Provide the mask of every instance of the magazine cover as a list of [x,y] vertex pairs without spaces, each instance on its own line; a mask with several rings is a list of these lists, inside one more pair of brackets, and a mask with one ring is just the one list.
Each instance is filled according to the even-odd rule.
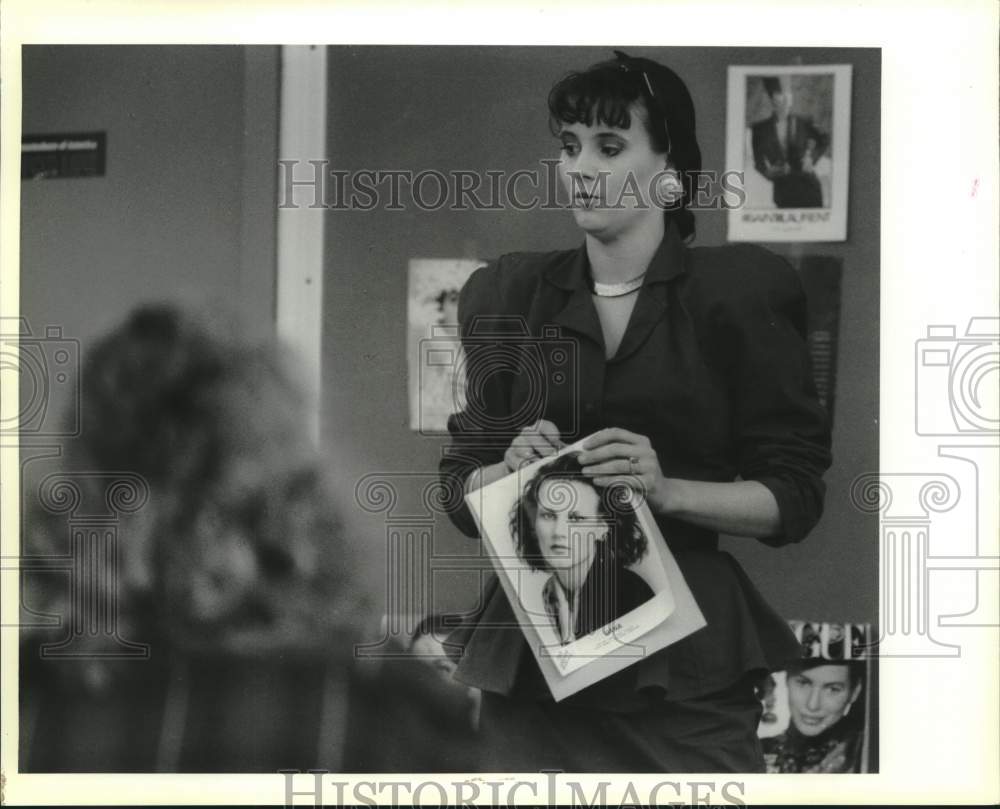
[[790,625],[801,645],[802,657],[767,678],[760,694],[764,709],[758,731],[762,743],[767,771],[773,773],[877,773],[876,655],[869,625],[791,621]]
[[644,501],[626,487],[596,488],[582,472],[577,458],[585,438],[550,457],[535,462],[466,496],[501,582],[552,693],[558,701],[634,663],[704,626],[706,622]]

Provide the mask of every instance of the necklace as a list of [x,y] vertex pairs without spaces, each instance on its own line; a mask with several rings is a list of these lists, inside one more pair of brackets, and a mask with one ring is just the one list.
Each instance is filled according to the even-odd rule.
[[631,293],[640,288],[642,285],[646,272],[644,272],[639,275],[631,279],[624,282],[609,284],[605,284],[594,281],[592,283],[592,288],[593,294],[599,297],[620,297]]

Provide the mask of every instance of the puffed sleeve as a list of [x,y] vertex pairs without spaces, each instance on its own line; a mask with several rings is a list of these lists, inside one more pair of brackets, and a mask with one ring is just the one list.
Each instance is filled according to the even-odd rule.
[[504,297],[500,281],[502,260],[477,269],[469,278],[459,295],[458,317],[464,357],[466,385],[466,403],[463,410],[449,417],[448,426],[450,441],[444,449],[439,467],[442,482],[452,493],[448,513],[455,525],[469,537],[479,536],[476,523],[464,500],[464,486],[468,475],[478,467],[501,461],[510,442],[509,430],[504,430],[510,391],[510,374],[494,372],[490,364],[497,359],[495,342],[508,326],[508,319],[503,313]]
[[716,300],[713,331],[727,357],[732,395],[738,471],[743,480],[757,480],[770,490],[778,503],[781,519],[781,534],[760,540],[775,546],[803,540],[822,515],[825,486],[821,477],[831,463],[829,419],[816,394],[806,336],[807,311],[805,294],[797,274],[784,260],[763,249],[748,246],[741,252],[738,264],[739,283],[725,284]]

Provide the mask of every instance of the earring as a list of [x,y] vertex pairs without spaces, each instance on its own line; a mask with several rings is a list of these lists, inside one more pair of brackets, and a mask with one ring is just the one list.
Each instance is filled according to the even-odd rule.
[[684,194],[684,188],[680,177],[676,170],[672,169],[667,169],[658,177],[655,188],[657,201],[663,208],[670,208],[674,207],[680,203]]

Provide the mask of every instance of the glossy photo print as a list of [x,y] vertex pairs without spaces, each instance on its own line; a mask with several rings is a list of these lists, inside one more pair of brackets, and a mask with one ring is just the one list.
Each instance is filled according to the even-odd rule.
[[582,441],[467,495],[466,500],[481,527],[500,580],[556,701],[641,660],[703,626],[705,621],[646,504],[628,489],[596,487],[582,471],[578,456]]

